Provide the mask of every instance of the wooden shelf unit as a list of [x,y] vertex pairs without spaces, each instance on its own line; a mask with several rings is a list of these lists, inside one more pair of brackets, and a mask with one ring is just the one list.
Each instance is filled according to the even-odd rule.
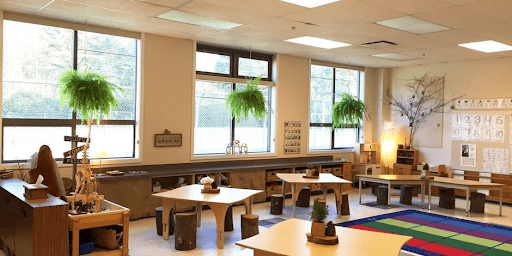
[[359,152],[359,163],[380,163],[380,147],[378,143],[360,143]]
[[411,175],[413,171],[417,170],[418,155],[418,151],[409,149],[397,149],[397,158],[396,162],[393,166],[393,174],[398,175]]

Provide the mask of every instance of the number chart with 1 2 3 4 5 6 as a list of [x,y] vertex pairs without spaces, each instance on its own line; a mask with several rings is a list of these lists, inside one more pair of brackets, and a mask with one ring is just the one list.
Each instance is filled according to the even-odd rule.
[[475,141],[496,142],[503,143],[505,140],[505,119],[506,115],[502,114],[452,114],[451,138],[452,140],[471,141]]

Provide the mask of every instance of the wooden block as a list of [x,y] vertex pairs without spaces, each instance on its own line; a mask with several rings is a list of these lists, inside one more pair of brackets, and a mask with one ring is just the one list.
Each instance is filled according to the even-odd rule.
[[307,240],[310,242],[317,243],[315,244],[330,245],[334,245],[339,243],[337,235],[333,236],[312,236],[311,233],[307,233]]

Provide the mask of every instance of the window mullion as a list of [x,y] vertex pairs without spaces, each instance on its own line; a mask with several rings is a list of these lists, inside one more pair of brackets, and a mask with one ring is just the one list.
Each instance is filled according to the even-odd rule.
[[[336,78],[336,70],[337,69],[333,68],[333,77],[332,84],[333,82],[332,97],[332,103],[333,105],[331,107],[331,121],[332,121],[332,107],[334,106],[335,102],[336,84],[335,82]],[[331,149],[334,149],[335,130],[333,129],[331,129]],[[331,122],[331,126],[332,126],[332,122]]]

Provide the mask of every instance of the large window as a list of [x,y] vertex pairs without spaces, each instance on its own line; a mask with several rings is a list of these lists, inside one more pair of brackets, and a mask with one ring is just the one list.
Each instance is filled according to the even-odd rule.
[[261,76],[263,81],[270,81],[271,73],[270,67],[272,57],[268,55],[257,54],[226,49],[213,48],[206,46],[198,46],[196,57],[196,72],[198,76],[195,87],[194,155],[221,154],[226,154],[226,146],[236,140],[248,145],[249,153],[271,152],[271,119],[272,113],[270,110],[272,89],[263,85],[259,88],[263,91],[267,104],[268,115],[260,121],[251,117],[238,122],[230,116],[230,112],[226,107],[225,100],[230,91],[244,89],[243,80]]
[[125,91],[117,95],[120,103],[118,109],[112,112],[109,118],[101,121],[101,125],[93,125],[89,154],[90,158],[131,158],[135,156],[136,120],[138,113],[136,107],[136,95],[138,83],[138,64],[139,41],[135,39],[20,22],[5,20],[3,35],[3,79],[2,94],[3,162],[14,162],[26,160],[44,144],[49,145],[55,158],[60,159],[63,152],[71,149],[71,142],[64,142],[64,136],[75,134],[81,137],[87,137],[87,125],[81,123],[79,114],[71,111],[65,107],[61,109],[59,94],[59,77],[66,69],[88,70],[106,75],[109,81],[121,87]]
[[333,104],[340,101],[341,94],[346,92],[360,99],[364,78],[364,72],[357,70],[340,68],[313,64],[311,68],[310,115],[309,148],[311,150],[342,149],[350,149],[359,141],[360,133],[360,129],[356,128],[341,128],[332,130],[332,110]]

